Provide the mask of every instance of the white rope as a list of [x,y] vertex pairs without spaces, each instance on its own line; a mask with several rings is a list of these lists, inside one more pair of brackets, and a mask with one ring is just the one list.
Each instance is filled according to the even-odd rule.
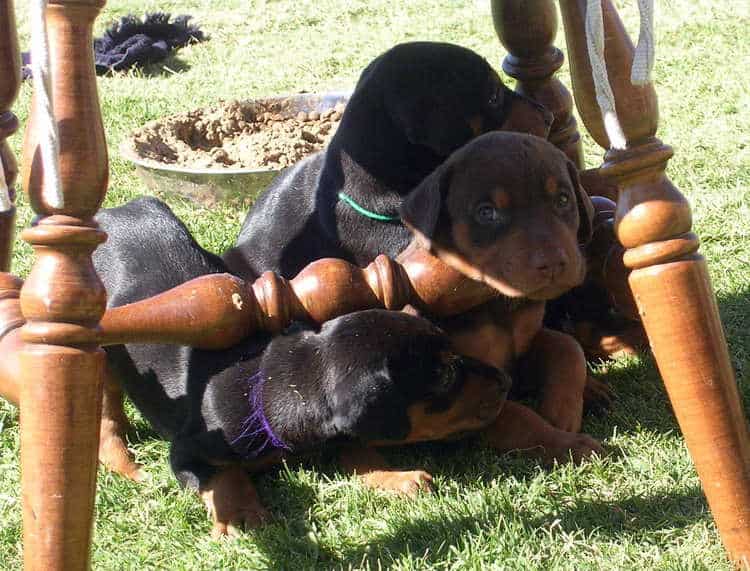
[[11,201],[9,191],[5,177],[5,174],[3,164],[0,157],[0,212],[9,211],[13,205]]
[[653,20],[654,7],[653,0],[638,0],[640,16],[640,28],[638,41],[635,51],[631,69],[631,83],[638,86],[648,84],[651,80],[651,73],[654,65],[655,49],[654,43]]
[[627,142],[620,126],[616,111],[614,96],[609,81],[604,56],[604,31],[601,0],[587,0],[585,29],[588,52],[597,102],[600,108],[606,132],[610,143],[610,147],[616,149],[626,149]]
[[60,209],[64,207],[61,179],[59,169],[59,137],[53,108],[52,97],[50,51],[48,41],[45,14],[48,0],[31,0],[31,62],[36,108],[37,128],[39,132],[39,147],[41,154],[44,177],[44,186],[41,192],[45,202],[52,208]]
[[[610,142],[610,147],[616,149],[626,149],[627,142],[618,120],[614,96],[609,82],[604,53],[604,30],[601,0],[587,0],[585,28],[588,52],[597,102],[600,108],[606,133]],[[641,86],[651,81],[651,73],[654,63],[653,0],[638,0],[640,15],[640,32],[631,67],[631,84]]]

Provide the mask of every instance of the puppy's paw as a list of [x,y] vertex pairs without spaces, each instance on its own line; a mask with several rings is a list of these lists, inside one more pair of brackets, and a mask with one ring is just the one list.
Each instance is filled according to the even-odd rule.
[[633,322],[617,327],[614,331],[611,326],[605,331],[597,325],[589,322],[576,323],[574,336],[578,339],[583,347],[588,360],[600,360],[605,361],[627,355],[636,355],[644,353],[649,346],[648,339],[641,323]]
[[591,457],[593,454],[602,455],[604,452],[602,445],[595,439],[586,434],[567,432],[560,430],[556,430],[551,439],[544,446],[543,459],[550,462],[566,463],[571,461],[577,464]]
[[217,540],[226,537],[240,537],[244,532],[261,527],[271,521],[271,514],[262,505],[258,504],[253,506],[238,507],[236,513],[231,514],[224,514],[221,518],[214,517],[211,533],[211,538]]
[[100,442],[98,454],[99,462],[109,470],[131,480],[138,482],[142,482],[147,481],[149,477],[148,473],[143,470],[143,466],[135,461],[126,444],[124,437],[118,434],[102,434],[100,437]]
[[374,489],[382,490],[396,493],[405,497],[414,498],[421,492],[431,493],[433,477],[428,473],[422,470],[406,471],[376,470],[360,476],[364,484]]
[[541,404],[539,412],[552,426],[562,431],[575,433],[579,432],[581,427],[583,414],[583,401],[580,394],[576,395],[559,395],[551,401],[548,399]]
[[583,395],[584,407],[584,412],[599,415],[609,411],[612,405],[614,398],[614,393],[611,387],[606,383],[589,375],[585,386]]
[[261,526],[270,521],[271,515],[261,503],[256,491],[247,474],[240,467],[231,467],[220,472],[212,478],[208,484],[200,493],[213,522],[211,534],[212,538],[217,539],[226,536],[236,537],[247,531]]

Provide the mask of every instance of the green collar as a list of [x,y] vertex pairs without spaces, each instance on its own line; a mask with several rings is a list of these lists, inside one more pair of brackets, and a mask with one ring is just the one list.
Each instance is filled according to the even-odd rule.
[[349,196],[343,192],[339,192],[338,197],[358,213],[368,218],[375,220],[387,222],[396,221],[400,221],[400,216],[391,216],[379,214],[366,209],[358,204]]

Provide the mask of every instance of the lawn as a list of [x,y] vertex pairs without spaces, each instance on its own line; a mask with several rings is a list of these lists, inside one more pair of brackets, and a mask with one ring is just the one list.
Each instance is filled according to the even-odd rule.
[[[341,475],[331,457],[323,456],[314,466],[282,469],[259,479],[260,495],[276,517],[273,523],[238,540],[210,541],[210,523],[197,496],[180,489],[167,466],[168,449],[140,420],[130,443],[153,477],[147,484],[135,484],[100,470],[92,564],[98,569],[297,569],[364,568],[427,569],[729,569],[697,478],[653,362],[646,357],[595,366],[618,396],[608,417],[587,419],[584,430],[604,440],[610,454],[577,467],[562,466],[551,469],[512,455],[499,457],[473,440],[400,449],[389,454],[396,466],[422,466],[436,476],[436,494],[408,501],[366,490],[355,480]],[[422,39],[452,41],[474,49],[499,68],[504,52],[496,38],[486,2],[471,0],[349,1],[228,0],[169,2],[112,0],[97,21],[97,34],[115,17],[158,10],[191,14],[212,39],[186,48],[164,65],[98,79],[112,173],[106,205],[117,205],[147,192],[131,167],[118,157],[117,147],[128,132],[149,120],[216,101],[305,90],[312,91],[351,88],[361,70],[373,57],[399,41]],[[745,401],[750,402],[750,52],[750,4],[740,1],[666,0],[657,3],[657,61],[654,75],[661,108],[660,138],[676,148],[668,173],[694,206],[694,227],[701,238],[727,332],[733,363]],[[21,512],[19,500],[18,413],[12,406],[0,402],[0,569],[19,568],[21,559]],[[207,249],[220,252],[232,244],[245,212],[241,206],[204,209],[171,198],[169,203]],[[14,273],[25,276],[32,262],[31,248],[19,241],[15,246]],[[618,0],[627,25],[637,35],[636,0]],[[32,89],[25,83],[14,109],[24,125],[28,113]],[[21,47],[28,47],[27,7],[17,3]],[[587,166],[597,166],[603,152],[585,137]],[[20,196],[19,230],[31,220],[31,210]],[[20,157],[21,134],[10,140]],[[559,75],[569,85],[567,65]]]

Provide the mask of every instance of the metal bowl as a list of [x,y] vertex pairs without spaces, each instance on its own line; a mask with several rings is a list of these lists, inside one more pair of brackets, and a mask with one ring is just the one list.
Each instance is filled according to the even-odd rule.
[[[167,196],[176,195],[187,198],[204,206],[212,206],[220,202],[251,202],[263,190],[268,186],[281,169],[219,168],[212,169],[200,168],[189,168],[184,166],[169,164],[160,164],[150,159],[145,159],[139,155],[126,139],[120,147],[120,155],[134,165],[137,173],[151,192]],[[296,116],[300,112],[323,111],[348,100],[350,94],[342,92],[331,92],[322,94],[298,94],[257,99],[253,102],[281,103],[281,115],[285,118]]]

